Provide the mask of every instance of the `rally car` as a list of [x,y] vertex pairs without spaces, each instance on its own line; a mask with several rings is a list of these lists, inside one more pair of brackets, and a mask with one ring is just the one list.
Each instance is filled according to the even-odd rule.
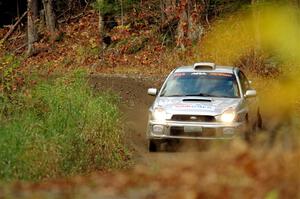
[[162,143],[168,143],[173,140],[189,139],[202,140],[217,140],[232,139],[239,136],[248,139],[256,128],[261,127],[262,123],[261,115],[260,115],[256,90],[252,89],[250,82],[245,75],[239,68],[230,66],[219,66],[213,63],[206,63],[202,62],[187,66],[179,67],[171,72],[163,84],[160,90],[153,88],[148,88],[148,94],[157,97],[149,110],[149,114],[147,130],[148,148],[151,153],[159,150]]

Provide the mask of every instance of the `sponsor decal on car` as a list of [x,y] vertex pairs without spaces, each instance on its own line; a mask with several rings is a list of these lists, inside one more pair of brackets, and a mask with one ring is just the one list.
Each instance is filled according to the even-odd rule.
[[174,77],[178,77],[185,76],[187,74],[182,72],[176,72],[178,73],[174,73]]
[[212,106],[200,104],[175,104],[174,107],[176,109],[188,110],[192,110],[199,111],[197,110],[206,111],[215,111],[215,106]]
[[191,73],[191,75],[207,75],[207,73],[205,72],[195,72]]
[[233,75],[229,73],[225,73],[213,72],[214,73],[209,73],[210,76],[221,76],[228,77],[232,77]]

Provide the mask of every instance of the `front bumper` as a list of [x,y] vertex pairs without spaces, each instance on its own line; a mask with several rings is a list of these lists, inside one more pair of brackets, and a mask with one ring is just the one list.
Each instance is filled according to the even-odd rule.
[[[229,124],[225,124],[220,122],[187,122],[171,121],[167,121],[162,123],[154,121],[148,121],[147,135],[148,139],[182,139],[205,140],[217,140],[232,139],[239,136],[243,135],[244,130],[246,126],[245,122],[237,122]],[[186,132],[185,129],[190,128],[201,129],[194,132]]]

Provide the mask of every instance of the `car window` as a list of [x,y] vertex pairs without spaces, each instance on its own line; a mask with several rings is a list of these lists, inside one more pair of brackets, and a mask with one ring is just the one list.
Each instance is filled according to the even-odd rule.
[[251,89],[250,88],[250,85],[248,80],[244,73],[241,71],[240,70],[238,74],[240,81],[241,85],[243,94],[245,94],[247,90]]
[[178,96],[193,96],[216,97],[225,97],[234,98],[239,97],[239,91],[236,79],[234,75],[229,73],[218,73],[214,72],[206,73],[200,72],[202,73],[185,72],[187,73],[175,73],[169,78],[161,92],[161,96],[171,97]]

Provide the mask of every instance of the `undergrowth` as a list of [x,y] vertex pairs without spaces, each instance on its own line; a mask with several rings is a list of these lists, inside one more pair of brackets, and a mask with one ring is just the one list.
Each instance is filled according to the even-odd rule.
[[96,170],[102,170],[127,167],[129,161],[130,155],[123,142],[123,137],[119,121],[120,117],[117,106],[118,98],[112,94],[104,93],[94,95],[86,82],[85,74],[81,72],[76,72],[65,77],[60,77],[55,79],[50,82],[41,81],[32,89],[26,89],[26,92],[18,92],[13,95],[2,95],[0,99],[0,171],[0,178],[5,181],[17,179],[26,180],[38,180],[46,178],[52,178],[90,172]]

